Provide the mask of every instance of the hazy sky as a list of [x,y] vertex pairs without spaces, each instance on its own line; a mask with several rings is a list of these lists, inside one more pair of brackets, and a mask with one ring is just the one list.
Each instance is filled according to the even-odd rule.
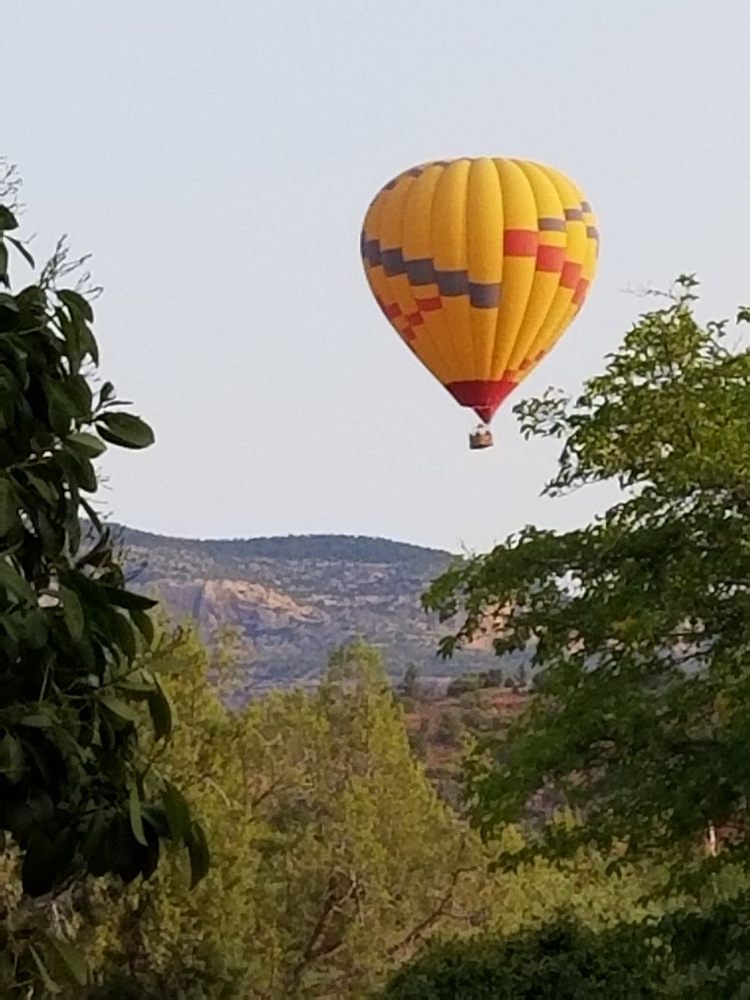
[[104,373],[155,427],[158,443],[150,452],[112,455],[105,462],[112,514],[132,526],[171,534],[203,537],[325,532],[376,534],[438,546],[484,548],[531,520],[564,528],[587,514],[595,501],[580,495],[563,503],[537,498],[554,465],[557,448],[520,439],[508,405],[495,418],[496,448],[470,454],[466,438],[473,421],[411,356],[380,315],[363,278],[358,252],[359,229],[368,201],[388,178],[417,162],[466,155],[516,156],[550,162],[578,180],[599,216],[602,244],[601,270],[585,308],[556,350],[512,398],[537,393],[550,383],[573,390],[598,367],[645,303],[624,290],[652,283],[664,287],[679,271],[697,270],[704,286],[703,314],[732,314],[737,303],[750,301],[750,4],[717,0],[546,2],[251,0],[6,1],[0,8],[2,150],[24,174],[25,230],[36,232],[35,253],[43,259],[60,233],[69,233],[76,252],[93,251],[93,273],[106,290],[96,309]]

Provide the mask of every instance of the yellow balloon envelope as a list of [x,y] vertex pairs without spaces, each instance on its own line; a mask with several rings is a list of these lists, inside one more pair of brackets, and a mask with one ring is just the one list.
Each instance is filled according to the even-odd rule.
[[413,352],[461,405],[472,409],[487,423],[503,400],[552,348],[581,308],[596,271],[599,237],[593,212],[578,186],[557,170],[528,161],[496,158],[435,161],[406,171],[384,186],[369,207],[362,232],[361,247],[367,279],[382,311]]

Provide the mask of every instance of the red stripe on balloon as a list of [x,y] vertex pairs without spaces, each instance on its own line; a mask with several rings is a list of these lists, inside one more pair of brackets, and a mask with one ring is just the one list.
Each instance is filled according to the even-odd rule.
[[572,300],[573,304],[580,306],[583,302],[586,296],[589,284],[588,280],[581,278],[578,282]]
[[384,311],[388,319],[394,319],[401,315],[402,311],[397,303],[393,303],[384,307]]
[[519,229],[507,229],[504,233],[504,255],[514,257],[536,257],[539,237],[537,230]]
[[566,261],[562,269],[560,283],[561,287],[575,290],[578,284],[582,268],[581,264],[570,261]]
[[441,308],[442,304],[441,298],[438,296],[422,299],[420,298],[415,298],[415,303],[421,312],[437,310]]
[[559,273],[563,268],[565,256],[565,248],[563,247],[543,244],[538,247],[537,256],[537,263],[536,267],[537,271],[546,272]]

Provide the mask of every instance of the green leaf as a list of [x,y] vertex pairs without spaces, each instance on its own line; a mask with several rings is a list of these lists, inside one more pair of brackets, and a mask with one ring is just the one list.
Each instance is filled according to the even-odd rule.
[[29,951],[39,972],[41,978],[48,993],[55,996],[61,992],[60,986],[55,982],[45,964],[39,952],[34,946],[30,944]]
[[97,416],[97,429],[104,440],[120,446],[135,449],[141,449],[149,446],[154,443],[155,438],[152,430],[146,422],[134,415],[122,412],[108,412]]
[[0,281],[7,286],[8,284],[7,276],[8,258],[8,251],[3,241],[0,241]]
[[70,450],[65,452],[65,459],[67,459],[65,466],[69,476],[78,484],[80,488],[88,492],[97,492],[98,483],[95,470],[89,458],[81,452],[74,450]]
[[5,293],[0,293],[0,308],[7,312],[18,314],[20,310],[18,304],[12,295],[4,292]]
[[24,640],[31,648],[39,650],[44,649],[49,637],[49,630],[47,624],[47,617],[44,611],[39,609],[30,611],[25,617],[23,623]]
[[148,846],[148,842],[145,835],[141,811],[140,796],[135,782],[131,784],[129,794],[129,813],[131,829],[136,840],[143,846]]
[[117,690],[129,698],[133,698],[137,701],[147,701],[150,696],[154,693],[154,681],[138,680],[139,674],[135,674],[116,682],[115,686]]
[[27,485],[35,490],[38,495],[47,503],[51,505],[57,505],[58,499],[58,493],[54,485],[45,481],[41,476],[36,475],[24,469],[24,474]]
[[191,870],[190,888],[193,889],[207,874],[210,868],[210,854],[205,834],[202,827],[197,821],[192,821],[187,844]]
[[45,933],[45,938],[54,955],[58,957],[68,978],[78,986],[85,987],[88,981],[88,966],[84,954],[71,943],[49,933]]
[[19,524],[18,503],[18,498],[11,482],[6,478],[0,478],[0,537],[8,534]]
[[172,730],[172,722],[173,712],[169,698],[157,680],[155,680],[155,688],[148,698],[148,705],[153,725],[156,740],[168,737]]
[[60,588],[60,592],[64,617],[68,630],[72,638],[76,640],[80,639],[83,634],[85,626],[85,616],[81,602],[76,593],[68,588],[64,586]]
[[92,412],[93,398],[92,392],[87,380],[82,374],[75,374],[67,378],[63,384],[68,397],[77,408],[77,418],[89,418]]
[[104,694],[99,697],[100,704],[119,720],[128,723],[137,723],[139,718],[137,712],[125,703],[113,696],[108,694]]
[[16,960],[14,955],[6,948],[0,952],[0,989],[5,990],[6,995],[10,995],[16,983]]
[[3,587],[17,597],[29,601],[35,602],[36,598],[34,592],[25,579],[4,559],[0,556],[0,587]]
[[67,355],[69,360],[71,373],[75,375],[79,374],[81,364],[86,354],[90,352],[91,333],[84,319],[76,313],[71,314],[61,305],[55,311],[56,318],[65,339]]
[[35,266],[35,262],[32,256],[24,244],[19,240],[13,237],[8,236],[6,238],[18,251],[32,268]]
[[48,403],[48,412],[50,424],[55,433],[62,437],[67,437],[70,431],[71,424],[75,418],[81,415],[76,404],[72,401],[63,382],[53,379],[45,379],[44,388]]
[[115,388],[112,382],[106,381],[101,388],[99,396],[100,405],[110,402],[115,399]]
[[50,728],[54,725],[56,720],[50,715],[45,714],[41,712],[36,712],[23,716],[20,720],[18,724],[26,727],[38,729],[46,729]]
[[14,214],[6,205],[0,205],[0,230],[8,231],[18,228],[18,223]]
[[162,792],[162,798],[171,837],[176,842],[187,842],[191,834],[191,822],[189,806],[184,796],[171,782],[165,780]]
[[97,436],[87,432],[80,431],[69,435],[66,439],[66,444],[79,448],[89,457],[97,457],[103,453],[106,449],[106,444]]
[[0,739],[0,774],[13,784],[17,783],[23,775],[25,762],[23,749],[20,740],[10,733],[5,733]]
[[158,602],[135,592],[107,585],[100,585],[100,592],[110,603],[130,611],[137,610],[146,611],[156,606]]
[[134,624],[141,634],[147,646],[151,646],[153,642],[155,634],[153,620],[149,614],[139,609],[130,609],[130,616]]
[[136,637],[133,627],[128,619],[123,615],[115,611],[110,611],[110,615],[114,639],[122,652],[128,661],[132,661],[138,653]]
[[67,289],[57,290],[57,296],[71,311],[81,315],[87,322],[92,322],[94,318],[93,311],[89,302],[79,293],[73,290]]

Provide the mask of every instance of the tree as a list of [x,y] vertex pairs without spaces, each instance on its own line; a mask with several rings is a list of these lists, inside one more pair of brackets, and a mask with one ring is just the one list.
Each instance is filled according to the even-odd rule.
[[420,690],[419,686],[420,668],[415,664],[410,661],[405,670],[401,687],[402,692],[406,698],[416,699],[419,695]]
[[454,709],[447,709],[441,713],[439,721],[435,731],[435,738],[436,742],[442,745],[455,748],[459,746],[466,733],[465,726],[459,711]]
[[[150,769],[138,738],[136,700],[148,706],[157,738],[166,739],[170,730],[170,706],[155,673],[154,627],[148,612],[155,603],[128,589],[108,531],[93,505],[98,483],[93,462],[111,445],[140,449],[154,441],[149,425],[121,408],[110,381],[91,388],[99,357],[92,330],[93,310],[85,293],[61,284],[75,267],[62,243],[35,282],[14,293],[10,290],[9,249],[34,266],[26,246],[14,235],[18,222],[9,201],[14,192],[6,171],[4,203],[0,204],[0,319],[0,828],[21,851],[22,891],[33,897],[57,890],[84,873],[115,873],[126,881],[155,870],[161,841],[170,837],[190,846],[198,876],[206,866],[201,829],[186,815],[178,824],[168,803],[145,797],[144,774]],[[37,974],[44,958],[26,947],[26,929],[17,912],[13,941],[6,943],[0,966],[0,984]]]
[[[322,691],[272,691],[236,714],[227,708],[226,693],[234,687],[234,669],[224,648],[209,655],[192,630],[179,630],[162,665],[165,688],[180,720],[168,745],[158,745],[160,775],[184,790],[204,820],[213,852],[209,875],[191,892],[183,856],[168,851],[154,875],[124,888],[116,878],[87,880],[46,904],[47,926],[38,928],[33,944],[42,943],[46,929],[63,926],[66,938],[88,957],[95,986],[86,994],[78,984],[63,996],[96,1000],[230,1000],[242,997],[361,997],[380,985],[392,968],[409,959],[434,935],[490,930],[504,935],[544,924],[564,906],[588,927],[601,928],[616,919],[639,919],[646,883],[635,872],[607,873],[606,859],[590,854],[558,868],[538,859],[515,872],[496,874],[489,869],[497,847],[485,848],[463,822],[439,801],[421,765],[409,754],[403,715],[375,653],[361,644],[336,652]],[[0,906],[7,895],[11,922],[18,893],[11,873],[0,867]],[[501,841],[507,850],[519,850],[524,842],[519,830],[505,830]],[[147,753],[153,739],[143,728]]]
[[98,997],[121,997],[128,982],[138,997],[171,1000],[188,998],[360,996],[380,982],[385,971],[409,956],[436,927],[457,928],[465,921],[459,903],[465,880],[484,866],[479,843],[467,841],[458,819],[439,799],[411,754],[403,718],[377,653],[360,642],[336,651],[318,692],[273,691],[236,713],[225,708],[206,678],[216,674],[195,635],[187,635],[175,653],[176,679],[165,681],[181,721],[160,761],[161,770],[184,789],[203,816],[212,848],[212,867],[205,881],[190,893],[180,860],[166,862],[149,882],[139,882],[113,900],[97,887],[90,903],[101,914],[96,926],[82,927],[78,933],[97,966]]
[[621,924],[614,929],[597,931],[572,921],[558,921],[534,930],[525,930],[504,938],[492,935],[480,935],[468,940],[436,940],[415,960],[394,974],[381,996],[385,1000],[456,1000],[599,1000],[604,996],[617,1000],[628,1000],[664,997],[666,963],[650,945],[642,926]]
[[448,685],[446,691],[447,696],[451,698],[458,697],[465,693],[477,691],[483,689],[486,685],[487,675],[475,672],[464,672],[452,680]]
[[[529,803],[543,791],[551,803],[576,809],[579,820],[562,826],[549,812],[532,850],[560,856],[583,844],[616,849],[622,860],[640,857],[663,860],[682,874],[700,863],[699,847],[709,829],[718,831],[722,850],[701,868],[746,861],[750,763],[750,356],[747,349],[725,347],[726,322],[698,323],[694,311],[696,281],[684,276],[667,302],[640,317],[601,375],[590,380],[575,402],[553,394],[517,406],[524,434],[564,439],[558,471],[546,491],[555,497],[592,484],[615,482],[622,492],[617,502],[587,526],[564,534],[528,527],[489,554],[450,568],[432,587],[424,602],[445,620],[460,613],[460,627],[441,644],[444,655],[496,624],[495,652],[532,650],[537,676],[532,705],[502,742],[487,743],[474,758],[468,775],[474,818],[488,836],[500,824],[529,816]],[[750,319],[743,308],[737,321]]]
[[490,668],[487,673],[487,687],[498,688],[503,686],[505,678],[504,671],[500,668]]
[[528,685],[528,673],[526,664],[522,662],[516,669],[514,677],[515,686],[520,690],[525,690]]

